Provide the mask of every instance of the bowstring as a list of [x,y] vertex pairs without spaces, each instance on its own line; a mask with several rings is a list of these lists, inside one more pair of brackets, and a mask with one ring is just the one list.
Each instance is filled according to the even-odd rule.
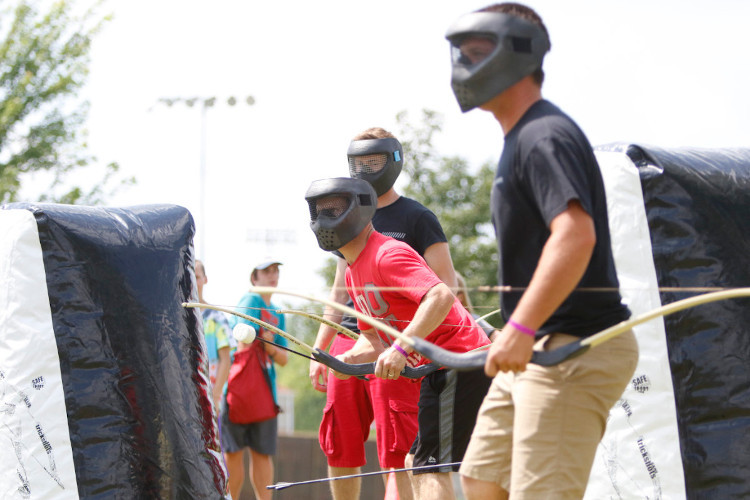
[[[655,291],[661,293],[706,293],[736,289],[744,287],[727,287],[703,286],[701,287],[659,287],[655,288],[649,287],[582,287],[574,289],[571,293],[609,293],[615,291],[635,291],[646,292]],[[473,287],[467,287],[465,291],[484,293],[516,293],[525,291],[527,287],[488,285],[481,285]],[[384,291],[389,292],[423,290],[430,289],[426,287],[352,287],[353,290],[362,291]],[[236,310],[254,311],[273,310],[267,307],[257,307],[229,305],[223,305],[220,307],[232,308]],[[392,318],[384,318],[373,316],[374,319],[383,320],[387,319],[389,323],[406,327],[412,321]],[[477,310],[484,309],[491,309],[495,306],[485,306],[473,304],[473,308]],[[441,323],[441,326],[470,328],[466,326],[446,323]],[[316,311],[311,313],[323,317],[324,313]],[[348,287],[335,287],[336,290],[348,290]],[[485,316],[489,316],[495,313],[496,309],[493,309],[492,313]],[[300,310],[300,312],[310,312],[312,311]]]
[[267,340],[260,337],[256,336],[255,340],[257,340],[267,344],[272,345],[278,348],[280,348],[292,353],[308,359],[313,361],[317,361],[312,357],[304,354],[289,347],[278,344],[272,341]]

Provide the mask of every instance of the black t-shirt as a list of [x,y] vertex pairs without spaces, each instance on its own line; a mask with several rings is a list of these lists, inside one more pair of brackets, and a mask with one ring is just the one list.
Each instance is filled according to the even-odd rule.
[[[531,107],[507,135],[491,193],[492,220],[495,228],[500,256],[498,282],[504,286],[523,287],[528,286],[550,233],[549,223],[567,208],[569,200],[578,200],[595,223],[596,243],[590,262],[578,288],[608,288],[614,291],[574,291],[539,330],[538,335],[556,332],[585,337],[628,318],[631,312],[622,303],[612,253],[604,187],[599,167],[590,144],[582,131],[571,119],[550,102],[541,99]],[[501,293],[501,310],[506,320],[511,316],[523,292]]]
[[[428,247],[436,243],[448,241],[437,218],[432,211],[413,199],[401,196],[393,204],[377,209],[372,221],[375,230],[385,235],[404,242],[410,246],[422,256]],[[345,315],[340,324],[354,331],[358,331],[357,326],[357,320],[351,316]],[[347,305],[352,308],[353,304],[349,299]]]

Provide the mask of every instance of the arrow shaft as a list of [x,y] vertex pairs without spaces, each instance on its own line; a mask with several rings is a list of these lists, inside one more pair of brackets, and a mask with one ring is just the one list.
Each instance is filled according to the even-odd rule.
[[284,482],[266,486],[267,489],[280,490],[295,486],[349,479],[358,478],[402,472],[410,472],[420,470],[441,468],[457,466],[461,464],[461,462],[453,462],[451,463],[446,463],[433,465],[421,466],[407,468],[393,469],[356,474],[323,478],[290,483]]

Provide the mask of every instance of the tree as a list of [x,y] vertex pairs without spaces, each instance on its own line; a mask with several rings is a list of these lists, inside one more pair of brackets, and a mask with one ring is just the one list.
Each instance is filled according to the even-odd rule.
[[[397,135],[404,148],[404,173],[410,178],[404,189],[404,194],[422,203],[436,214],[449,240],[454,267],[465,279],[469,288],[472,302],[478,314],[485,314],[497,308],[498,300],[496,293],[477,291],[476,287],[497,284],[497,250],[490,218],[489,196],[494,176],[494,167],[487,162],[473,172],[465,159],[457,156],[441,156],[433,145],[433,138],[441,131],[442,117],[433,111],[423,110],[422,119],[416,126],[411,123],[406,112],[397,114],[397,122],[400,129]],[[497,317],[487,319],[498,326]]]
[[23,181],[37,175],[50,177],[50,186],[38,201],[55,201],[65,203],[99,203],[107,188],[110,194],[121,186],[134,183],[133,178],[121,180],[118,187],[108,188],[119,170],[116,163],[107,164],[102,182],[87,191],[81,187],[63,188],[63,182],[73,170],[92,166],[97,159],[86,152],[85,132],[82,128],[87,115],[87,102],[76,102],[76,95],[86,81],[92,39],[110,18],[98,14],[99,2],[89,9],[78,14],[73,1],[63,0],[55,2],[43,13],[29,0],[19,0],[11,5],[6,1],[0,0],[0,82],[0,202],[17,201]]

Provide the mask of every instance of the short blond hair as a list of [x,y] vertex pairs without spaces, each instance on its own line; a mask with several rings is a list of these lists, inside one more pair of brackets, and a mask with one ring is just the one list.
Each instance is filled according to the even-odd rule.
[[380,127],[371,127],[357,134],[352,140],[354,141],[375,139],[396,138],[392,133]]

